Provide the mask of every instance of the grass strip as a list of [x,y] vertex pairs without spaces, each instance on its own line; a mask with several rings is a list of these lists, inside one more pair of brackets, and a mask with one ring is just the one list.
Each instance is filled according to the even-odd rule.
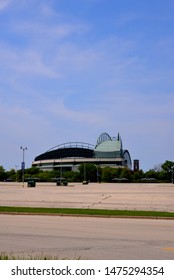
[[22,207],[4,206],[0,206],[0,213],[17,213],[22,214],[26,213],[31,214],[41,214],[46,215],[50,214],[67,215],[76,215],[87,216],[85,215],[92,216],[121,216],[146,217],[154,217],[158,218],[163,217],[169,217],[174,218],[174,212],[163,212],[155,211],[125,210],[116,210],[96,209],[89,209],[69,208],[48,208],[28,207]]
[[[53,256],[45,254],[27,254],[19,255],[19,256],[15,254],[3,252],[0,252],[0,260],[71,260],[67,258],[60,258],[57,256]],[[81,258],[79,257],[74,260],[80,260]]]

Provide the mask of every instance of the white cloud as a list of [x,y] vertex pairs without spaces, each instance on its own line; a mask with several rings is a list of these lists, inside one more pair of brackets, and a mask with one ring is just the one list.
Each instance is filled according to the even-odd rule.
[[0,11],[1,11],[7,8],[7,7],[11,2],[11,0],[0,0]]
[[141,19],[141,18],[140,14],[134,13],[135,12],[131,12],[122,14],[118,17],[117,16],[116,23],[120,26],[121,26],[129,24],[132,22],[136,21],[140,19]]
[[[59,73],[55,72],[50,66],[45,64],[41,55],[38,51],[28,50],[24,50],[13,48],[5,44],[6,45],[2,44],[0,46],[0,57],[1,73],[1,77],[4,76],[6,80],[7,78],[8,80],[10,74],[12,79],[17,76],[19,75],[23,76],[27,75],[36,76],[38,75],[49,78],[60,78],[60,77]],[[6,77],[5,77],[7,72],[8,72],[8,76]]]
[[0,124],[0,132],[1,144],[0,146],[1,162],[9,162],[12,166],[4,166],[7,168],[12,167],[16,164],[20,165],[20,151],[19,149],[22,144],[28,147],[27,156],[27,166],[31,166],[31,163],[36,155],[41,152],[50,147],[50,143],[52,143],[52,129],[51,124],[47,118],[33,111],[28,103],[28,107],[15,104],[12,106],[6,103],[4,103],[0,99],[0,119],[2,120]]
[[[131,147],[133,151],[140,153],[142,158],[146,156],[146,150],[150,151],[150,156],[157,155],[158,151],[164,146],[164,142],[170,143],[162,155],[169,153],[169,146],[172,147],[173,128],[172,123],[174,118],[173,113],[174,96],[172,91],[173,85],[173,70],[172,66],[173,56],[172,48],[173,42],[169,36],[165,40],[162,36],[155,41],[150,39],[148,43],[144,41],[147,37],[140,43],[139,36],[135,37],[136,31],[127,35],[126,24],[135,22],[142,15],[133,13],[117,14],[117,19],[111,18],[112,23],[116,21],[117,27],[123,28],[123,34],[117,33],[112,29],[106,33],[107,28],[101,31],[94,28],[98,26],[99,22],[96,14],[96,21],[84,13],[86,17],[81,20],[72,14],[61,6],[61,11],[65,14],[59,14],[59,6],[56,1],[15,0],[17,1],[0,1],[0,11],[6,8],[11,2],[13,6],[12,15],[4,19],[5,31],[1,30],[0,57],[1,81],[0,93],[1,99],[0,107],[1,131],[1,150],[5,161],[6,156],[4,151],[9,149],[12,154],[15,146],[30,145],[31,158],[50,147],[65,141],[85,141],[94,143],[101,132],[105,131],[114,136],[119,132],[127,144],[125,148]],[[98,2],[100,4],[99,0],[86,0],[86,3]],[[6,100],[5,105],[1,101]],[[11,161],[9,152],[9,162]]]
[[51,17],[58,16],[58,13],[52,8],[54,7],[50,7],[52,6],[47,4],[49,3],[43,3],[43,4],[40,9],[41,14],[45,17],[47,18]]
[[102,116],[97,108],[95,112],[91,111],[90,112],[90,108],[86,111],[80,110],[80,107],[78,111],[77,110],[69,109],[64,105],[63,100],[58,99],[60,100],[55,100],[52,102],[48,101],[46,107],[46,111],[48,112],[52,115],[52,119],[59,120],[66,122],[68,122],[74,125],[91,126],[101,126],[107,123],[108,119],[106,115]]
[[87,32],[88,28],[85,24],[61,23],[50,24],[48,23],[39,23],[34,21],[30,22],[32,21],[16,23],[13,28],[15,30],[24,34],[25,35],[33,37],[36,35],[40,38],[44,36],[45,39],[48,38],[51,40],[55,39],[57,40],[66,37],[75,33],[82,33]]

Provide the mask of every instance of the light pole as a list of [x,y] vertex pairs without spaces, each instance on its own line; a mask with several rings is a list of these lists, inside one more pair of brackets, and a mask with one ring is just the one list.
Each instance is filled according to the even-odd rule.
[[24,188],[24,177],[25,163],[25,150],[27,150],[27,147],[25,147],[25,148],[21,146],[20,149],[22,149],[23,155],[22,160],[23,160],[21,164],[22,176],[22,180],[23,186]]
[[18,165],[15,165],[16,177],[16,183],[17,181],[17,171]]
[[97,163],[96,167],[97,169],[97,175],[96,173],[97,177],[97,183],[101,182],[99,180],[99,167]]
[[60,176],[62,179],[62,173],[63,175],[62,168],[62,157],[61,159],[61,172]]
[[174,183],[174,166],[172,166],[171,169],[171,179],[173,185]]
[[86,183],[86,164],[84,162],[84,180]]

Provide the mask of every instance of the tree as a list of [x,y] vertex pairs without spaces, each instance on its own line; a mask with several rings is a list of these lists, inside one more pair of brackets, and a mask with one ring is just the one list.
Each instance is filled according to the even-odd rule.
[[144,176],[144,172],[141,170],[136,170],[138,171],[133,172],[131,176],[132,181],[136,181],[134,182],[141,180]]
[[173,182],[174,165],[174,162],[166,160],[162,165],[161,168],[162,166],[163,171],[167,172],[166,173],[166,178],[168,181],[172,181]]
[[80,182],[81,180],[81,176],[80,172],[76,171],[67,171],[64,173],[64,177],[70,182]]
[[167,171],[165,172],[171,171],[172,168],[174,168],[174,162],[166,160],[161,166],[164,171]]
[[26,173],[27,173],[31,175],[37,175],[40,171],[40,169],[34,166],[33,166],[30,168],[26,169]]
[[39,178],[40,181],[43,182],[50,182],[53,177],[52,176],[51,172],[49,171],[45,171],[43,172],[42,172],[38,174]]
[[120,178],[121,177],[122,169],[123,171],[122,167],[118,167],[116,168],[112,168],[113,179],[114,178]]
[[16,181],[17,173],[15,169],[11,169],[10,171],[6,171],[6,179],[9,179],[13,181]]
[[5,180],[7,176],[6,177],[6,172],[3,166],[0,166],[0,181],[4,181]]
[[84,163],[79,166],[80,177],[83,182],[83,180],[87,181],[96,182],[97,180],[97,168],[95,164],[91,163]]
[[166,171],[163,170],[159,172],[159,180],[165,182],[163,181],[168,181],[167,177],[166,174],[167,176]]
[[102,170],[102,181],[105,182],[109,182],[115,177],[114,174],[113,170],[114,172],[113,168],[112,168],[108,166],[109,167],[104,167]]
[[127,168],[123,168],[120,175],[120,178],[125,178],[129,180],[131,179],[132,171]]
[[154,168],[153,169],[158,172],[161,172],[162,170],[162,164],[158,164],[154,165]]
[[158,179],[159,175],[159,172],[158,172],[153,169],[151,169],[145,173],[145,177],[147,178],[151,178]]

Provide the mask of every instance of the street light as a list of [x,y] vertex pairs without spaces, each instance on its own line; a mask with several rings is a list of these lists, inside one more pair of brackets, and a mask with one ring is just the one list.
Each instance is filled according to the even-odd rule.
[[84,180],[86,183],[86,164],[84,162]]
[[97,183],[99,183],[100,182],[99,177],[99,165],[98,164],[96,165],[97,171],[96,176],[97,174]]
[[16,178],[16,183],[17,181],[17,171],[18,165],[15,165]]
[[25,147],[25,148],[21,146],[20,149],[22,149],[23,155],[22,160],[23,160],[21,164],[22,174],[22,178],[23,186],[24,188],[24,177],[25,163],[25,150],[27,150],[27,147]]
[[61,174],[63,174],[62,169],[62,157],[61,160],[61,170],[60,177],[62,178],[63,175]]
[[173,185],[174,183],[174,166],[172,166],[171,169],[171,179]]

